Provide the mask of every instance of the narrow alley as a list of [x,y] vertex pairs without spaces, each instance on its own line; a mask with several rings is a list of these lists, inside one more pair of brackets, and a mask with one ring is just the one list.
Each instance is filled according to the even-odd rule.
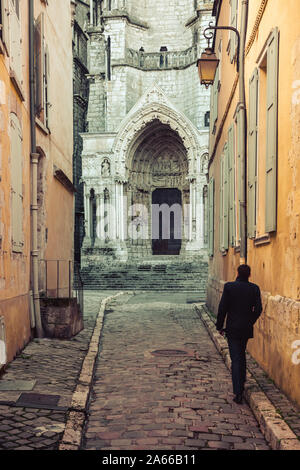
[[156,293],[121,296],[109,309],[106,316],[92,391],[92,397],[89,409],[89,417],[84,438],[84,448],[102,450],[163,450],[244,449],[250,450],[269,448],[248,405],[241,406],[234,403],[230,374],[192,305],[186,303],[187,294]]

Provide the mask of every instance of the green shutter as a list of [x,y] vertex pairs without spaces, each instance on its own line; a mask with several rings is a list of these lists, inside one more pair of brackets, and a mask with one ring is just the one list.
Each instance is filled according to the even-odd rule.
[[224,223],[223,212],[223,205],[224,199],[223,195],[224,191],[224,155],[222,155],[220,159],[220,178],[219,195],[220,199],[219,204],[219,247],[220,251],[223,251],[223,227]]
[[224,147],[224,152],[220,162],[220,169],[221,173],[220,178],[220,209],[219,214],[220,218],[219,223],[220,227],[220,250],[223,251],[228,250],[229,244],[229,157],[228,144],[226,143]]
[[267,135],[266,142],[267,146],[266,151],[266,216],[265,221],[267,233],[276,231],[277,225],[277,144],[278,122],[278,63],[279,41],[279,33],[277,27],[273,32],[268,42],[267,57]]
[[[230,32],[230,59],[232,63],[234,59],[237,52],[237,36],[235,32],[231,31]],[[237,24],[238,6],[238,0],[231,0],[231,17],[230,22],[232,27],[237,28]]]
[[214,178],[211,178],[209,182],[208,200],[209,212],[208,218],[209,246],[209,256],[213,256],[214,254]]
[[35,23],[34,36],[34,57],[35,61],[34,65],[35,69],[35,96],[36,114],[39,118],[44,108],[44,57],[45,53],[44,48],[44,15],[42,12],[37,19]]
[[12,216],[11,224],[12,242],[13,252],[21,252],[24,244],[23,235],[23,175],[22,152],[22,139],[19,121],[15,114],[11,114],[11,218]]
[[2,23],[2,40],[5,46],[7,53],[8,57],[10,54],[10,41],[9,22],[9,18],[10,14],[9,7],[9,0],[2,0],[1,3]]
[[224,150],[224,169],[223,192],[223,249],[228,251],[229,245],[229,216],[228,218],[229,212],[229,175],[229,158],[228,145],[226,142]]
[[213,83],[212,90],[210,96],[210,134],[214,133],[213,132],[214,126],[214,114],[215,116],[214,107],[214,85]]
[[249,115],[248,122],[249,120],[248,131],[248,196],[247,213],[248,219],[247,223],[248,227],[248,238],[255,238],[256,232],[256,215],[257,193],[257,150],[258,152],[257,144],[258,122],[258,69],[255,70],[249,81]]
[[232,124],[229,129],[228,134],[228,173],[229,195],[229,240],[230,246],[235,246],[236,238],[236,224],[235,201],[235,131],[234,124]]
[[218,103],[219,83],[219,66],[218,66],[213,86],[212,95],[212,126],[211,128],[213,133],[215,125],[215,124],[218,118]]
[[237,197],[238,205],[238,215],[239,219],[238,236],[239,242],[241,239],[242,228],[241,225],[241,215],[240,210],[241,196],[243,193],[243,184],[242,177],[243,173],[242,162],[242,151],[243,143],[242,141],[244,133],[243,132],[241,114],[243,109],[239,108],[237,115],[237,189],[238,193]]

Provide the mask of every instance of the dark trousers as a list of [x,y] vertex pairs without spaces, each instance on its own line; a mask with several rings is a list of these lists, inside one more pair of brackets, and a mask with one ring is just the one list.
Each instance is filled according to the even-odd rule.
[[236,339],[228,337],[228,343],[230,355],[232,363],[232,374],[233,392],[235,395],[242,394],[244,389],[244,384],[246,380],[246,348],[248,340],[244,338]]

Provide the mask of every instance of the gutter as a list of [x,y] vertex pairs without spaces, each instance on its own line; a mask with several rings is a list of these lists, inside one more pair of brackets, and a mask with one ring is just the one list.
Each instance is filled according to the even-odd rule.
[[37,222],[38,220],[37,183],[38,173],[38,165],[39,155],[36,150],[36,138],[35,115],[35,104],[34,81],[34,0],[29,0],[29,76],[30,98],[30,125],[31,147],[31,151],[30,155],[31,159],[31,179],[31,192],[32,196],[31,209],[32,222],[31,239],[31,257],[32,263],[31,282],[33,293],[34,310],[36,329],[36,334],[38,338],[42,338],[44,336],[41,319],[38,274],[38,263],[39,259]]

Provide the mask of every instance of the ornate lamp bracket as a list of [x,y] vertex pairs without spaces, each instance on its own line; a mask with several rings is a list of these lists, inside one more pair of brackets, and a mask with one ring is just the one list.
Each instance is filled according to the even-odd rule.
[[238,41],[237,48],[237,62],[236,60],[237,66],[237,72],[239,72],[239,64],[240,44],[240,35],[237,29],[233,27],[229,26],[214,26],[212,22],[210,22],[208,27],[205,29],[203,33],[204,37],[208,40],[208,48],[210,48],[210,42],[214,36],[213,30],[230,30],[234,32],[237,36]]

